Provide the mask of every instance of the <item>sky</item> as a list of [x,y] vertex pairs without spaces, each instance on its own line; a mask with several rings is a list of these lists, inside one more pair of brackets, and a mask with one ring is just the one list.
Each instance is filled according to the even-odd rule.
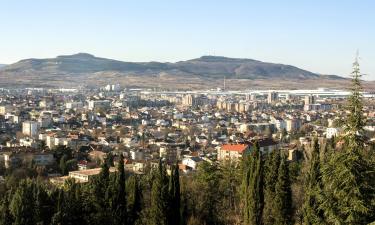
[[242,58],[249,58],[269,62],[289,64],[317,73],[348,76],[357,50],[359,50],[361,69],[366,80],[375,80],[375,1],[371,0],[283,0],[225,0],[61,0],[0,0],[0,63],[9,64],[25,58],[51,58],[56,56],[86,52],[97,56],[126,61],[153,61],[172,62],[196,58],[205,55],[213,55]]

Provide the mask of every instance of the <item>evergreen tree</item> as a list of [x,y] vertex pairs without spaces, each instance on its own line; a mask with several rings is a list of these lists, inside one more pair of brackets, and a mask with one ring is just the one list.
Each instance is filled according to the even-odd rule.
[[101,170],[98,176],[93,178],[89,185],[88,192],[85,198],[85,210],[91,214],[87,218],[91,223],[96,224],[111,224],[113,219],[110,209],[111,193],[113,193],[109,191],[113,190],[113,179],[111,180],[109,176],[109,168],[106,163],[102,163]]
[[128,198],[127,202],[128,202],[129,209],[128,224],[130,225],[134,225],[139,217],[142,207],[141,203],[142,195],[140,188],[140,185],[136,176],[134,175],[130,177],[129,177],[127,181]]
[[319,201],[319,194],[321,191],[322,186],[321,177],[320,153],[320,146],[317,138],[314,139],[314,144],[309,163],[309,169],[306,180],[305,184],[306,190],[304,201],[303,210],[304,221],[306,225],[319,225],[324,223],[323,212],[319,207],[320,202]]
[[67,162],[66,164],[67,160],[67,156],[65,155],[63,155],[60,160],[60,164],[59,165],[61,172],[62,175],[67,175],[68,171]]
[[196,195],[191,197],[197,199],[188,199],[194,201],[194,210],[190,213],[197,217],[201,220],[201,224],[205,224],[209,225],[214,224],[220,224],[222,217],[219,212],[220,203],[223,199],[219,192],[218,188],[220,184],[221,176],[221,172],[216,164],[211,164],[205,161],[199,165],[198,170],[194,177],[194,194]]
[[62,211],[62,224],[71,225],[80,224],[84,224],[84,221],[81,214],[82,212],[81,196],[80,191],[80,186],[76,183],[74,179],[68,179],[65,183],[65,189],[66,191],[62,194],[63,198],[63,199],[59,200],[63,202],[60,205],[60,211]]
[[35,210],[34,217],[37,224],[47,225],[50,224],[51,215],[53,212],[53,205],[52,205],[49,197],[48,194],[43,186],[38,182],[35,186],[34,194],[35,204]]
[[0,224],[5,225],[11,225],[13,221],[13,218],[9,209],[9,203],[8,196],[4,196],[0,208]]
[[158,168],[153,181],[151,193],[151,209],[150,207],[151,214],[151,218],[150,225],[168,225],[168,214],[169,206],[168,180],[165,166],[160,159]]
[[274,216],[273,212],[275,192],[275,188],[277,181],[278,175],[278,171],[280,164],[281,159],[280,156],[280,152],[277,150],[273,150],[268,156],[266,162],[265,171],[266,169],[265,176],[265,182],[264,195],[265,201],[263,216],[263,223],[266,225],[273,225],[274,223]]
[[170,201],[169,224],[174,224],[179,225],[180,223],[180,219],[181,215],[180,208],[181,201],[180,196],[180,189],[179,172],[179,168],[177,163],[175,166],[172,166],[172,170],[169,182],[169,189]]
[[15,192],[12,199],[10,206],[10,210],[12,215],[14,219],[14,221],[13,225],[23,225],[28,224],[32,225],[35,224],[34,217],[34,209],[35,211],[34,203],[32,185],[30,180],[24,180],[22,181],[21,181],[19,186]]
[[366,224],[375,220],[375,169],[374,160],[367,156],[368,152],[365,150],[364,139],[364,132],[363,127],[365,123],[363,116],[362,89],[360,82],[360,73],[358,59],[353,65],[351,96],[349,97],[347,110],[350,112],[346,119],[344,140],[345,144],[343,149],[331,155],[328,161],[322,169],[322,178],[324,188],[322,192],[322,203],[320,207],[325,213],[326,220],[330,223],[335,224]]
[[277,181],[275,187],[275,194],[273,211],[274,219],[274,225],[285,225],[292,224],[291,218],[292,212],[292,206],[291,185],[289,175],[288,163],[284,154],[281,158],[281,160],[278,171],[278,176]]
[[126,200],[125,181],[125,177],[124,158],[122,154],[121,153],[117,168],[117,175],[115,183],[114,194],[113,199],[114,199],[111,209],[112,207],[112,214],[114,221],[114,225],[125,225],[127,221],[127,205]]
[[244,190],[244,202],[245,200],[244,209],[244,224],[255,225],[262,224],[262,216],[264,203],[263,188],[263,163],[261,154],[259,148],[258,144],[256,142],[254,151],[250,157],[252,157],[246,161],[250,164],[246,168]]
[[51,224],[54,225],[60,225],[64,224],[64,218],[63,218],[65,213],[64,210],[64,191],[61,189],[59,189],[58,192],[57,203],[56,210],[53,216],[52,215]]

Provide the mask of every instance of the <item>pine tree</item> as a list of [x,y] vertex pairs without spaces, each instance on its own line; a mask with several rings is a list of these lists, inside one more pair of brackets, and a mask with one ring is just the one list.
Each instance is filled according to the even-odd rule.
[[375,166],[372,158],[365,156],[368,154],[365,148],[363,127],[365,123],[363,116],[362,89],[360,82],[360,73],[358,60],[356,60],[353,65],[351,95],[349,98],[347,108],[350,113],[346,119],[344,140],[345,144],[343,149],[331,155],[329,161],[322,167],[322,177],[324,189],[322,192],[322,203],[320,207],[325,213],[326,220],[330,223],[337,224],[366,224],[375,220]]
[[125,225],[127,221],[127,214],[126,216],[127,206],[126,200],[125,179],[124,158],[122,154],[121,153],[117,169],[117,177],[115,182],[114,195],[114,203],[112,206],[112,213],[114,221],[114,225]]
[[264,225],[273,225],[274,223],[273,207],[275,194],[275,188],[278,176],[278,171],[280,164],[281,159],[280,157],[280,153],[278,150],[274,150],[273,152],[269,154],[267,159],[266,162],[265,171],[266,169],[265,176],[265,183],[264,194],[265,202],[263,215],[263,219]]
[[160,159],[158,168],[153,181],[151,193],[151,209],[150,207],[151,214],[151,218],[150,225],[168,225],[168,217],[167,213],[169,209],[169,201],[168,184],[168,180],[165,166]]
[[181,202],[180,195],[180,189],[179,172],[179,168],[177,163],[175,166],[172,166],[172,171],[169,182],[169,189],[170,201],[169,224],[174,224],[179,225],[180,223],[180,215],[181,217],[180,206]]
[[314,144],[309,163],[309,170],[307,174],[306,183],[305,187],[306,191],[304,199],[303,211],[304,221],[306,225],[320,225],[324,223],[323,211],[319,207],[320,202],[319,201],[319,194],[321,191],[322,186],[321,177],[320,153],[320,146],[317,138],[314,139]]
[[263,163],[261,154],[259,148],[258,144],[255,144],[255,148],[253,154],[249,157],[253,157],[247,160],[249,164],[246,168],[247,170],[245,175],[244,194],[245,194],[244,199],[245,202],[244,207],[244,223],[246,224],[255,225],[262,224],[262,216],[264,203],[263,188]]
[[274,209],[273,207],[274,223],[276,225],[285,225],[292,224],[291,218],[292,212],[292,206],[291,185],[289,175],[288,163],[284,154],[281,158],[281,160],[278,171],[278,176],[275,188]]

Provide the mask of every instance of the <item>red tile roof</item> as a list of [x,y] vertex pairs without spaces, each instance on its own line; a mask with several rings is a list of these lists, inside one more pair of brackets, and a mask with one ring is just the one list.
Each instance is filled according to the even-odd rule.
[[240,153],[244,152],[248,147],[248,145],[244,144],[225,144],[221,146],[222,151],[223,150],[230,151],[236,151]]

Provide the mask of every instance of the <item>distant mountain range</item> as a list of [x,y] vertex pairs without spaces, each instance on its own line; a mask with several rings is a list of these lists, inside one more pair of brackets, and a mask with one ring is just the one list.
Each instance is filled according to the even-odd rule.
[[[323,86],[328,83],[336,83],[341,85],[341,83],[347,83],[347,79],[339,76],[331,75],[322,75],[308,71],[289,65],[270,63],[250,59],[234,58],[230,58],[218,56],[204,56],[195,59],[173,63],[149,62],[128,62],[96,57],[90,54],[83,53],[73,55],[59,56],[55,58],[43,59],[26,59],[0,68],[0,83],[6,86],[10,85],[25,86],[40,86],[53,87],[85,85],[92,87],[112,82],[116,82],[128,87],[152,87],[188,89],[201,88],[212,88],[221,86],[225,77],[230,87],[237,82],[239,88],[253,88],[244,84],[255,85],[255,88],[270,87],[272,89],[276,81],[283,85],[289,81],[292,83],[301,82],[305,86],[315,86],[310,84],[311,82]],[[268,82],[272,85],[260,85],[260,81],[264,84]]]
[[0,67],[2,67],[6,66],[6,64],[0,64]]

